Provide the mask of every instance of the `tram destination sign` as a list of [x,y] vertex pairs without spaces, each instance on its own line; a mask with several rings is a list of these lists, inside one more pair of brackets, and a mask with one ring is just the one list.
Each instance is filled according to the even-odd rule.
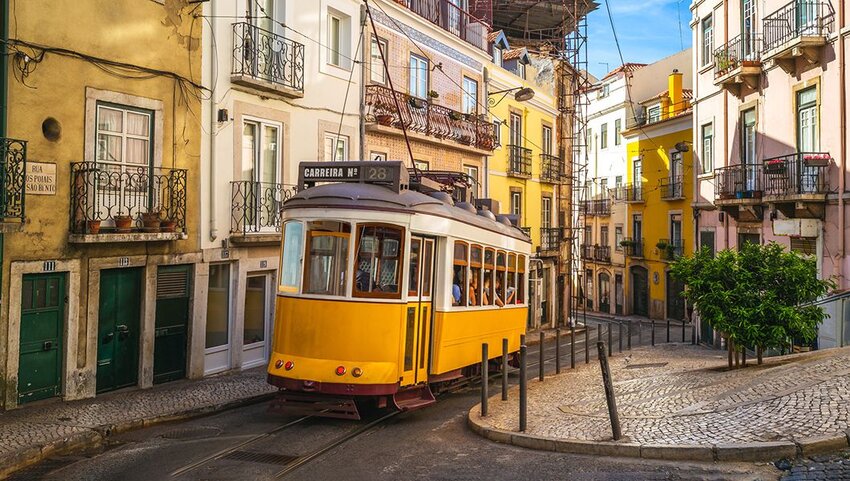
[[339,182],[364,183],[385,185],[397,191],[408,186],[409,182],[409,174],[401,161],[344,161],[342,162],[302,162],[299,167],[299,188],[305,188],[314,186],[318,183],[332,183]]

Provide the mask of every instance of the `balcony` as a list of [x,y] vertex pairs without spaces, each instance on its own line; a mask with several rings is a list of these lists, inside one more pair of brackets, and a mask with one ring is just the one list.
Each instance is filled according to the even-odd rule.
[[758,34],[739,35],[714,51],[714,84],[725,88],[737,89],[740,94],[740,87],[743,83],[753,90],[758,87],[759,79],[762,69],[760,53],[761,53],[761,38]]
[[540,251],[558,251],[560,246],[561,239],[563,238],[563,229],[556,227],[542,227],[540,230],[541,234],[540,241]]
[[71,221],[69,242],[76,243],[128,242],[139,241],[168,241],[186,238],[187,170],[181,169],[151,168],[98,162],[71,162]]
[[611,259],[610,246],[606,245],[595,245],[593,251],[594,249],[594,260],[599,263],[610,263]]
[[624,254],[627,256],[635,258],[644,258],[644,240],[642,239],[624,238],[620,243],[623,248]]
[[613,190],[613,196],[615,201],[621,201],[629,203],[640,203],[644,202],[645,187],[644,183],[639,183],[635,184],[627,184],[616,187]]
[[2,166],[0,166],[0,224],[14,224],[19,225],[23,223],[25,216],[27,145],[27,141],[6,138],[2,138],[0,144],[0,156],[2,156]]
[[275,244],[280,241],[281,225],[280,209],[283,202],[294,196],[297,192],[296,187],[273,183],[265,183],[250,181],[233,181],[231,185],[231,239],[234,244],[259,244],[267,242]]
[[509,156],[507,175],[515,177],[527,178],[531,178],[531,158],[532,154],[530,149],[515,145],[507,145]]
[[809,65],[819,62],[821,52],[834,28],[835,18],[835,13],[830,2],[824,2],[808,0],[803,1],[794,0],[778,10],[768,15],[763,19],[764,43],[763,60],[775,62],[787,72],[792,74],[796,72],[796,60],[803,57]]
[[399,4],[404,6],[421,17],[460,38],[466,42],[484,51],[488,50],[487,36],[491,30],[485,22],[476,18],[454,3],[461,3],[447,0],[394,0]]
[[304,96],[304,45],[245,22],[233,24],[233,60],[231,80],[234,84],[291,98],[299,98]]
[[562,182],[565,175],[563,162],[559,157],[548,154],[540,154],[541,162],[541,170],[540,179],[544,182],[555,184]]
[[822,217],[829,188],[827,173],[832,161],[831,154],[823,152],[804,152],[766,159],[763,163],[763,170],[764,200],[773,204],[788,217]]
[[672,241],[668,239],[660,239],[656,245],[657,250],[658,249],[660,258],[665,261],[674,261],[684,254],[684,239],[673,239]]
[[366,89],[367,118],[374,119],[375,123],[367,127],[373,131],[393,135],[399,135],[403,125],[412,136],[439,145],[445,145],[444,139],[455,142],[454,147],[482,155],[490,155],[496,145],[495,127],[486,117],[462,113],[397,91],[395,97],[389,88],[379,85],[368,85]]
[[683,182],[683,176],[676,176],[674,177],[663,178],[659,179],[659,186],[661,199],[669,201],[684,199]]
[[762,164],[751,163],[734,165],[715,169],[715,204],[739,221],[760,221],[763,217],[763,204]]
[[582,244],[580,246],[580,254],[582,259],[589,260],[594,260],[594,245]]

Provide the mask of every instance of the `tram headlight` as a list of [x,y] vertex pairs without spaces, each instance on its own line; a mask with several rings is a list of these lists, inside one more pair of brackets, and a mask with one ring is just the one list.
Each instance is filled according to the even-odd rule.
[[284,364],[282,360],[277,360],[275,363],[275,367],[276,369],[280,369],[283,365]]
[[357,378],[361,376],[362,374],[362,369],[358,367],[355,367],[351,372],[353,377]]
[[338,366],[335,370],[336,375],[341,376],[343,376],[346,372],[346,368],[343,366]]
[[286,362],[284,366],[285,370],[289,371],[289,370],[293,369],[294,365],[294,362],[290,360]]

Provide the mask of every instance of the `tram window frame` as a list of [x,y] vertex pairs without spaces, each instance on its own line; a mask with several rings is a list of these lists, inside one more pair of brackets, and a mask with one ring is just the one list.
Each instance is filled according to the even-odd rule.
[[525,304],[526,282],[525,284],[527,265],[526,255],[517,255],[517,289],[516,304]]
[[482,286],[483,282],[482,273],[484,251],[482,246],[477,244],[470,245],[469,264],[469,282],[471,283],[474,278],[478,282],[473,292],[472,286],[470,284],[468,291],[469,301],[467,305],[477,307],[482,305]]
[[[305,226],[302,221],[294,220],[288,220],[283,223],[282,230],[279,283],[279,288],[281,292],[297,294],[302,285],[304,252],[305,244]],[[288,231],[290,227],[300,227],[300,231],[289,233]],[[298,244],[291,244],[292,240],[297,240]],[[286,282],[292,278],[293,282]],[[297,234],[297,238],[292,236]],[[290,270],[294,267],[294,271]]]
[[[482,306],[489,306],[496,305],[494,296],[495,286],[495,268],[496,252],[494,248],[487,247],[484,251],[483,269],[482,296]],[[484,288],[488,279],[489,279],[489,288],[484,292]],[[488,260],[488,254],[489,256],[489,263]]]
[[499,281],[500,288],[497,296],[504,307],[506,297],[505,297],[507,286],[507,263],[508,253],[502,250],[498,250],[496,256],[496,275],[500,278]]
[[505,304],[510,305],[517,304],[518,295],[517,294],[517,253],[508,253],[507,274],[507,284],[508,292],[505,299]]
[[435,241],[427,239],[423,243],[423,249],[422,254],[423,264],[420,265],[420,270],[423,270],[421,293],[421,296],[425,298],[430,298],[432,294],[433,274],[433,260],[435,245]]
[[[422,239],[416,238],[412,238],[410,242],[410,253],[408,263],[408,297],[413,297],[418,298],[420,295],[420,281],[423,257],[423,244]],[[414,255],[414,246],[418,247]]]
[[[469,244],[463,241],[455,240],[453,247],[453,266],[450,293],[450,301],[453,307],[464,307],[468,305],[467,300],[468,275],[469,253]],[[453,293],[454,285],[458,285],[460,292],[460,301],[455,305]],[[461,274],[457,280],[460,282],[455,283],[455,279],[458,277],[457,274]],[[458,254],[463,254],[459,259]]]
[[[355,280],[352,287],[353,297],[360,298],[391,299],[401,299],[403,283],[405,277],[404,263],[406,246],[405,241],[406,229],[399,225],[383,223],[361,223],[356,225],[357,235],[357,247],[354,253],[354,264]],[[396,230],[398,235],[398,244],[395,250],[395,255],[386,255],[386,247],[383,239],[378,242],[376,253],[372,253],[372,263],[377,258],[378,277],[380,276],[387,260],[395,260],[395,271],[396,287],[395,291],[363,291],[358,288],[356,277],[359,267],[364,233],[368,228],[379,229],[389,229]],[[373,287],[381,288],[377,282]]]
[[[346,297],[348,292],[349,274],[349,262],[351,231],[351,224],[347,222],[333,221],[311,221],[307,223],[305,251],[302,273],[302,294],[331,297]],[[312,273],[311,268],[313,264],[313,246],[315,237],[328,237],[344,239],[344,244],[340,246],[334,245],[332,259],[336,259],[336,263],[331,263],[329,270],[331,276],[340,275],[340,282],[335,289],[331,289],[327,292],[311,292]],[[327,229],[336,223],[336,231]]]

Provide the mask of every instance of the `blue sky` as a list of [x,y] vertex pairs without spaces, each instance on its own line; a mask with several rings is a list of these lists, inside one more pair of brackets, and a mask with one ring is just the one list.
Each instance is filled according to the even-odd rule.
[[[651,63],[681,50],[683,41],[685,49],[691,46],[691,32],[689,26],[690,14],[689,10],[690,0],[608,0],[625,62]],[[595,76],[600,77],[621,64],[605,7],[605,0],[597,0],[600,6],[597,10],[588,15],[588,70]],[[681,20],[681,42],[680,39],[679,20]]]

